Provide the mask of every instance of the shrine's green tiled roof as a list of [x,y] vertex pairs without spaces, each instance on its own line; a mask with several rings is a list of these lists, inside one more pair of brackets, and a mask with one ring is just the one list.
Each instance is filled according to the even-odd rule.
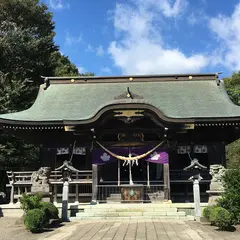
[[165,120],[172,121],[180,121],[186,119],[194,121],[200,120],[234,118],[240,119],[240,107],[233,104],[226,93],[223,82],[218,81],[214,75],[193,75],[189,77],[189,75],[179,75],[178,77],[170,76],[133,77],[133,80],[129,77],[96,78],[96,77],[85,80],[81,78],[77,79],[71,81],[71,78],[48,78],[49,86],[45,89],[45,85],[41,85],[37,98],[32,107],[24,111],[0,115],[0,123],[29,123],[33,122],[37,123],[78,121],[78,123],[83,123],[93,118],[106,107],[124,104],[124,106],[132,106],[136,104],[138,110],[140,106],[150,107],[158,112]]

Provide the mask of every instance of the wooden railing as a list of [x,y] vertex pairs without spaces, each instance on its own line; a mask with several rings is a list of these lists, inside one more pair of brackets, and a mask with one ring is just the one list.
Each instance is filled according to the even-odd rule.
[[[176,170],[170,170],[170,182],[174,183],[175,182],[179,182],[177,183],[184,182],[188,182],[190,177],[196,174],[196,173],[192,171]],[[200,175],[203,177],[204,181],[210,181],[211,179],[211,177],[209,173],[209,169],[203,169],[202,171],[201,169]]]
[[[69,190],[69,199],[74,198],[75,202],[78,202],[80,197],[91,197],[92,193],[92,170],[84,170],[77,173],[72,173],[72,181],[69,182],[70,185]],[[18,202],[20,198],[23,193],[30,193],[32,184],[31,180],[31,176],[34,171],[30,171],[18,172],[8,171],[7,174],[10,183],[5,186],[11,188],[10,195],[10,203],[14,203],[16,199]],[[51,171],[50,179],[49,179],[51,191],[53,195],[54,202],[57,202],[62,195],[62,189],[63,181],[61,180],[62,176],[61,171]]]

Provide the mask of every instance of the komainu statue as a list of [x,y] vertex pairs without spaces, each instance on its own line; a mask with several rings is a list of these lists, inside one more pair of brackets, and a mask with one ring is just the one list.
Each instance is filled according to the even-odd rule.
[[210,165],[210,172],[209,172],[212,177],[210,185],[210,190],[206,191],[209,195],[209,199],[208,204],[211,205],[216,205],[217,201],[217,199],[219,199],[221,195],[224,191],[224,188],[222,182],[223,175],[224,175],[226,170],[223,165],[215,164],[214,165]]
[[32,173],[31,177],[31,181],[33,185],[48,185],[49,183],[50,174],[51,172],[49,167],[41,167],[40,169]]
[[212,177],[210,187],[210,189],[218,190],[219,189],[223,189],[222,183],[222,179],[224,174],[226,170],[223,165],[215,164],[210,166],[210,174]]
[[41,193],[43,196],[48,195],[49,195],[50,189],[49,181],[50,175],[51,172],[49,167],[41,167],[40,169],[32,173],[31,178],[32,185],[31,188],[31,192],[32,194],[37,193]]

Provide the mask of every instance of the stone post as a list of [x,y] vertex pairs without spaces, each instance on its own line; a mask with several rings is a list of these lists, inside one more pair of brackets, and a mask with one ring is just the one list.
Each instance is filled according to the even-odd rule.
[[14,204],[14,187],[13,183],[11,187],[10,200],[10,204]]
[[69,187],[69,183],[68,181],[64,181],[63,185],[62,198],[62,220],[65,221],[69,221],[68,216],[68,199]]
[[194,204],[194,212],[195,220],[198,220],[199,222],[201,215],[200,198],[200,192],[199,183],[202,178],[200,175],[194,175],[196,176],[192,176],[189,180],[192,180],[193,182],[193,188]]

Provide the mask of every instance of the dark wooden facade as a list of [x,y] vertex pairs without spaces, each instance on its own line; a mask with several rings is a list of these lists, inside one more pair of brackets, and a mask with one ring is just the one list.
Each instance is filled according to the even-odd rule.
[[[93,169],[93,199],[96,198],[96,192],[95,185],[101,184],[117,184],[119,180],[123,183],[128,180],[127,169],[115,163],[110,163],[99,167],[92,165],[91,152],[93,148],[99,147],[96,142],[101,142],[105,147],[122,146],[136,146],[155,145],[164,140],[163,148],[169,153],[169,165],[159,166],[152,164],[148,167],[144,161],[133,168],[133,181],[138,182],[146,182],[149,169],[150,184],[165,184],[170,190],[170,198],[174,201],[192,201],[192,184],[188,180],[191,174],[182,170],[189,165],[191,158],[197,157],[200,162],[208,168],[213,164],[219,164],[226,165],[225,156],[225,145],[239,138],[240,109],[231,102],[224,91],[224,87],[216,74],[204,74],[194,75],[189,74],[185,75],[103,77],[55,78],[45,78],[45,84],[40,87],[38,98],[32,108],[18,113],[0,115],[0,130],[15,134],[26,141],[41,146],[40,166],[50,166],[53,170],[71,155],[56,155],[57,148],[65,147],[70,149],[70,154],[73,147],[81,147],[86,150],[86,154],[73,156],[74,167],[83,170]],[[203,201],[207,201],[206,191],[209,187],[210,179],[208,170],[202,173],[201,192]]]

